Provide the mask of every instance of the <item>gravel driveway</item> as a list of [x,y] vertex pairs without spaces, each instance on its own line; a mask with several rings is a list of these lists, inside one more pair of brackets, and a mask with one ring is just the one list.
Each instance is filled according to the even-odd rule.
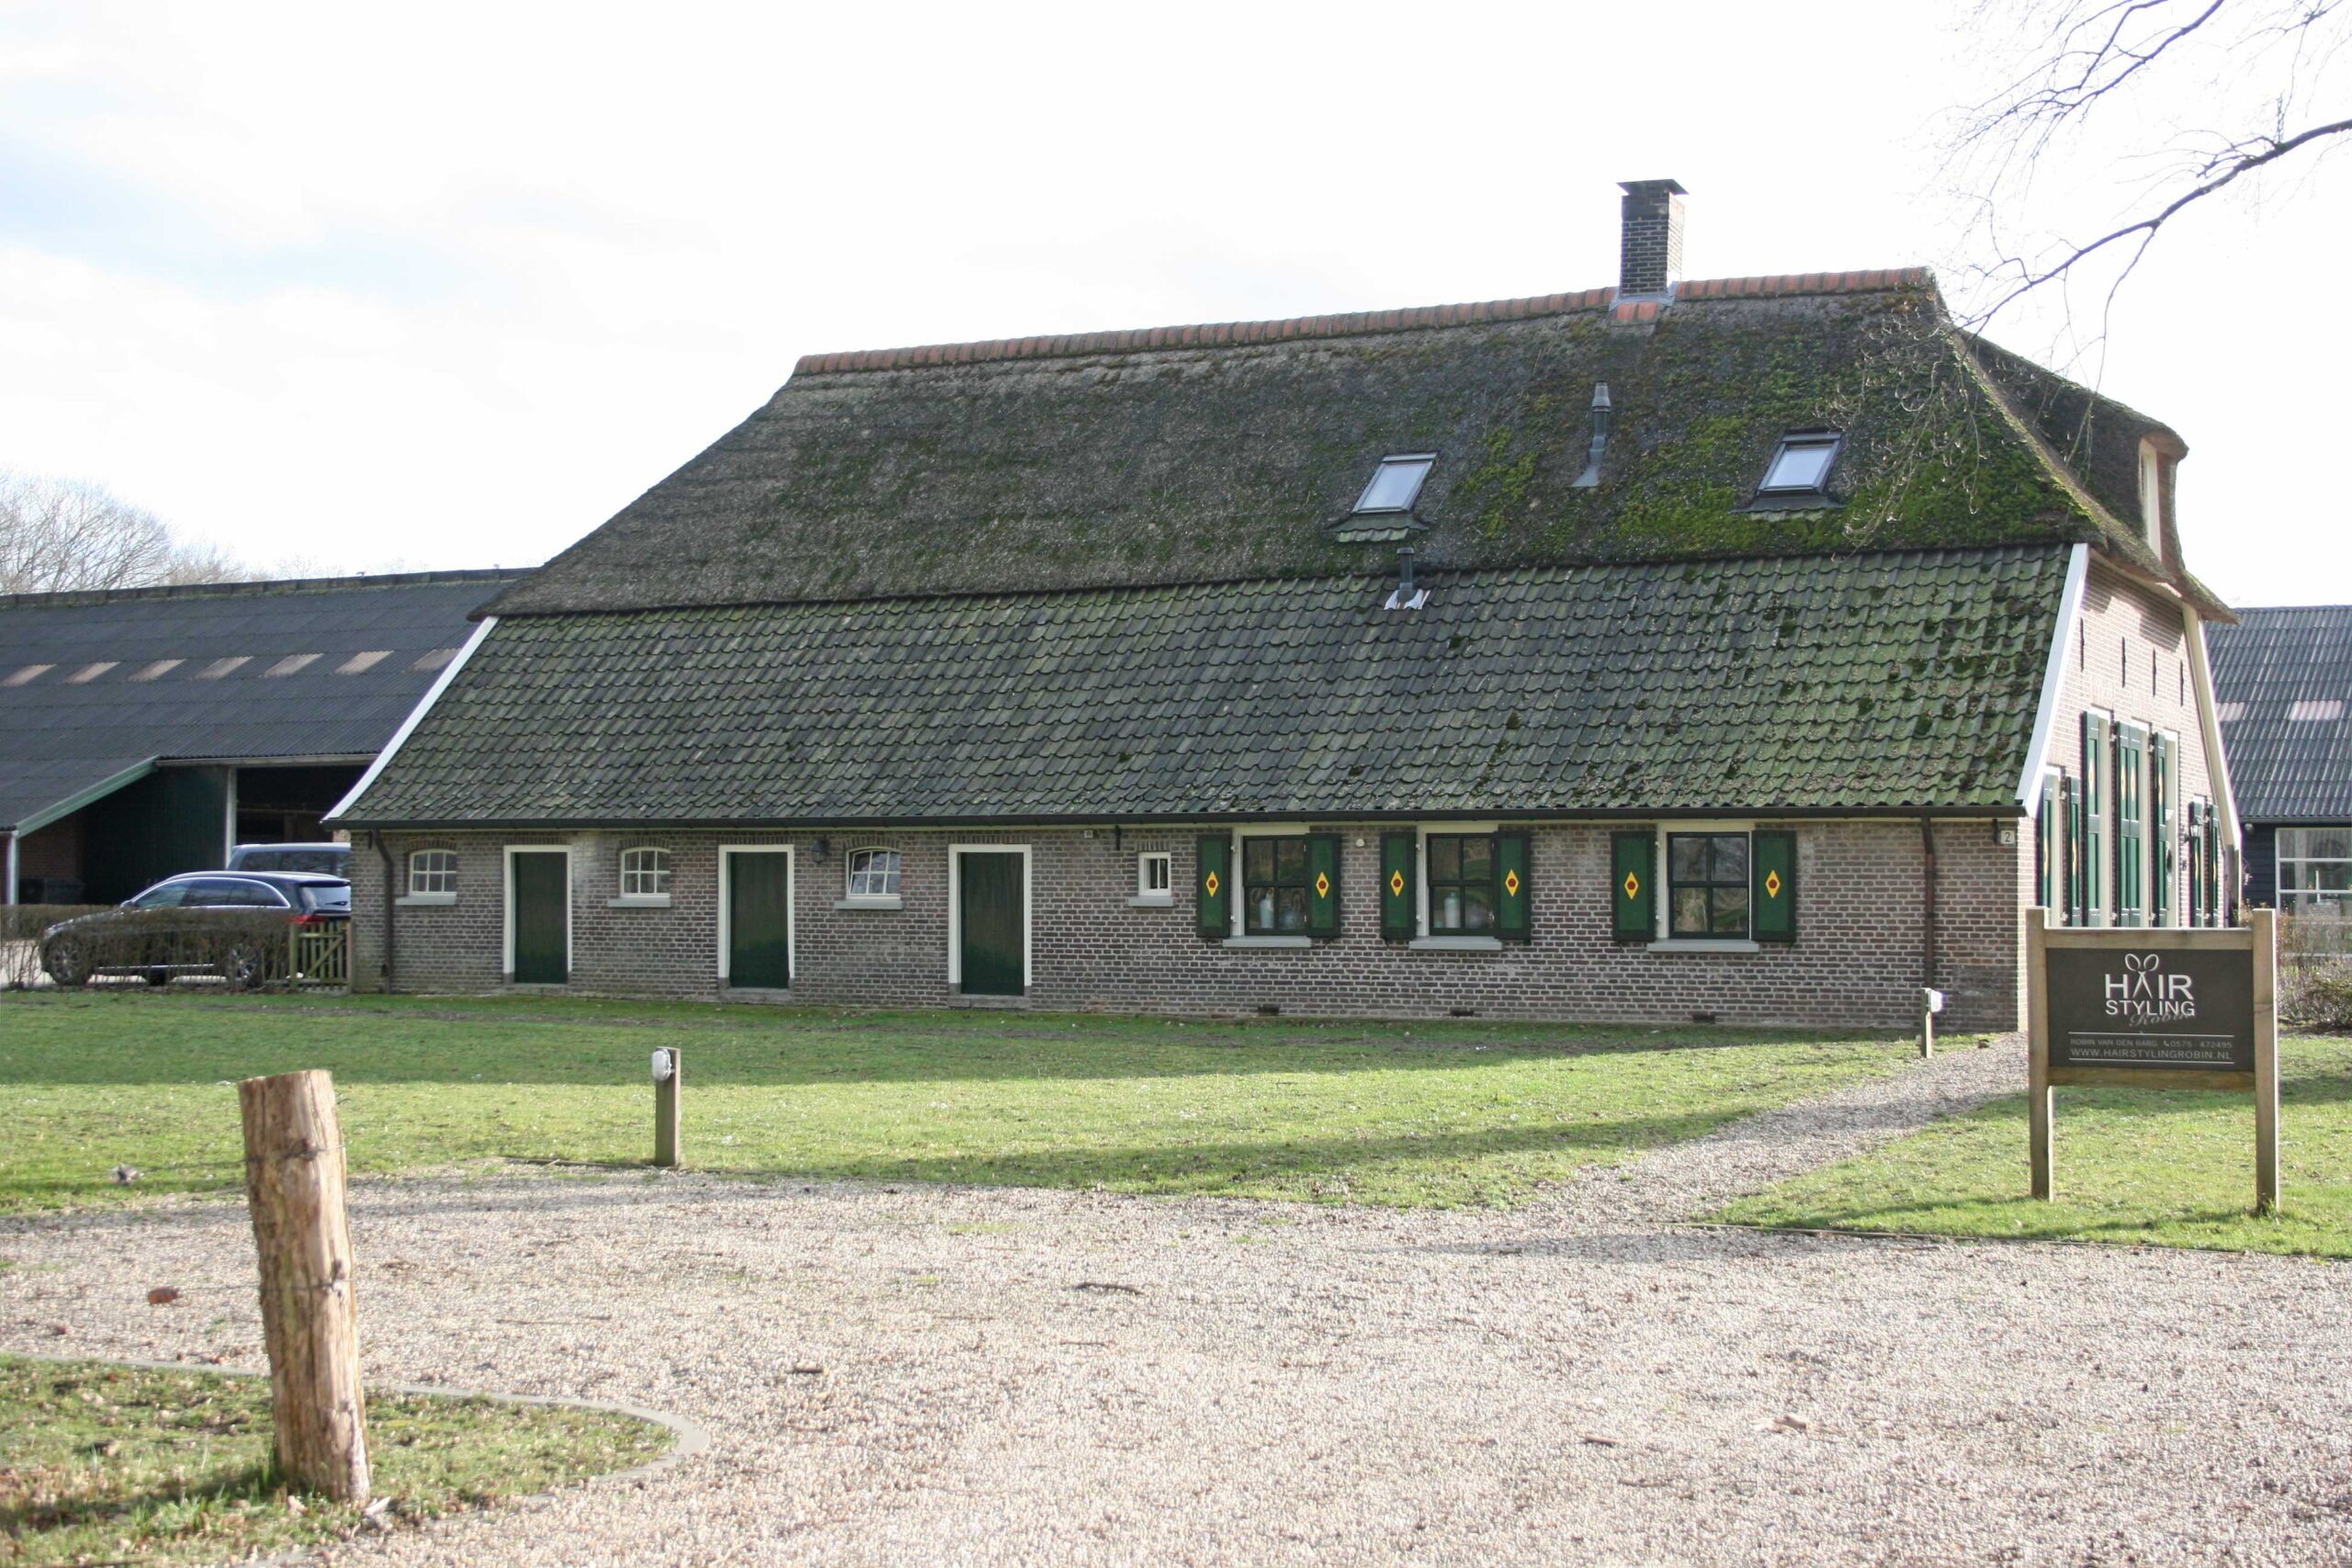
[[[2341,1562],[2352,1560],[2352,1276],[2333,1264],[2176,1252],[1774,1236],[1678,1226],[1662,1209],[1718,1197],[2016,1082],[2006,1052],[1973,1054],[1797,1111],[1778,1111],[1517,1212],[1416,1213],[1039,1191],[726,1183],[694,1178],[526,1176],[362,1183],[353,1200],[364,1340],[371,1376],[639,1402],[683,1412],[711,1428],[714,1450],[646,1483],[605,1484],[340,1550],[336,1561],[490,1564],[834,1562]],[[175,1201],[0,1225],[0,1341],[11,1348],[259,1362],[249,1236],[238,1205]],[[186,1293],[177,1306],[148,1308],[144,1291],[168,1282]]]

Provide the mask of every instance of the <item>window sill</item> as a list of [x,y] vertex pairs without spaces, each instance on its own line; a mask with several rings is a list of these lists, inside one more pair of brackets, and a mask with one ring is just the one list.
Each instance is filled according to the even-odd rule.
[[672,895],[645,895],[628,896],[625,895],[607,900],[607,908],[618,909],[634,908],[667,908],[672,907]]
[[836,910],[899,910],[903,908],[902,896],[876,896],[871,897],[848,897],[836,901],[833,907]]
[[1303,936],[1267,935],[1243,935],[1225,938],[1222,945],[1228,948],[1305,949],[1313,946],[1312,938]]
[[1474,936],[1427,936],[1414,939],[1408,943],[1408,951],[1448,952],[1501,952],[1505,945],[1498,938]]
[[1685,939],[1657,940],[1649,943],[1647,950],[1654,953],[1752,953],[1762,952],[1761,944],[1750,940],[1712,939]]
[[1129,907],[1140,908],[1171,908],[1175,907],[1172,895],[1159,894],[1156,895],[1141,895],[1131,897],[1127,901]]
[[458,900],[455,894],[413,894],[396,897],[394,903],[396,908],[422,908],[454,907]]

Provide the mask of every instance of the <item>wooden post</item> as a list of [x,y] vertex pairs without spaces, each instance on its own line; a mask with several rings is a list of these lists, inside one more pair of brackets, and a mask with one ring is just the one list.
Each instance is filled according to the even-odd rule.
[[2276,910],[2257,908],[2247,912],[2253,944],[2253,986],[2255,1047],[2256,1213],[2274,1213],[2279,1197],[2279,1071],[2277,1032],[2277,981]]
[[330,1073],[314,1070],[243,1080],[239,1087],[249,1201],[259,1263],[262,1314],[272,1382],[272,1407],[278,1466],[288,1483],[341,1501],[367,1501],[371,1488],[357,1352],[351,1247],[345,1212],[345,1167]]
[[2030,1047],[2029,1097],[2030,1123],[2030,1197],[2047,1201],[2053,1198],[2052,1160],[2053,1091],[2050,1080],[2050,1029],[2047,964],[2048,909],[2037,907],[2026,912],[2029,971],[2028,1010]]
[[681,1129],[680,1095],[683,1074],[683,1051],[676,1047],[662,1047],[654,1052],[655,1140],[653,1164],[661,1168],[673,1168],[678,1164]]

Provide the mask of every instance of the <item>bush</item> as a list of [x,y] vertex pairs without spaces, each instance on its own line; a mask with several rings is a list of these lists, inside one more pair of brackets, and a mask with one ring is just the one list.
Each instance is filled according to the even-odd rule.
[[2352,963],[2340,961],[2283,964],[2279,971],[2279,1015],[2282,1022],[2295,1028],[2331,1032],[2352,1032]]
[[162,980],[185,973],[214,974],[247,989],[288,980],[293,960],[288,916],[282,910],[232,908],[153,911],[153,918],[77,931],[46,944],[42,934],[58,921],[96,911],[86,907],[25,906],[9,908],[1,986],[21,988],[36,984],[60,945],[72,942],[81,975],[130,975]]
[[111,906],[16,905],[0,907],[0,990],[27,988],[35,984],[40,976],[40,939],[47,928],[61,921],[101,910]]

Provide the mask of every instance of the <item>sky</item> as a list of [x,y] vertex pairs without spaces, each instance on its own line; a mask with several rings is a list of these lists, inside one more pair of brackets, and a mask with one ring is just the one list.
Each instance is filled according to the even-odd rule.
[[[1984,97],[2018,40],[1958,0],[1583,6],[922,6],[126,5],[0,6],[0,467],[92,479],[250,563],[316,572],[533,565],[582,536],[767,400],[805,352],[1511,298],[1614,282],[1620,179],[1673,176],[1690,190],[1685,275],[1699,277],[1931,263],[1956,285],[1981,253],[1940,151],[1951,107]],[[2230,199],[2167,231],[2086,350],[2098,302],[2049,298],[1998,321],[1994,335],[2173,425],[2191,448],[2179,471],[2179,518],[2189,567],[2234,604],[2352,600],[2352,520],[2332,472],[2352,290],[2339,287],[2352,178],[2332,161]],[[2165,124],[2120,119],[2047,166],[2013,225],[2084,231],[2123,209],[2149,171],[2131,154]]]

